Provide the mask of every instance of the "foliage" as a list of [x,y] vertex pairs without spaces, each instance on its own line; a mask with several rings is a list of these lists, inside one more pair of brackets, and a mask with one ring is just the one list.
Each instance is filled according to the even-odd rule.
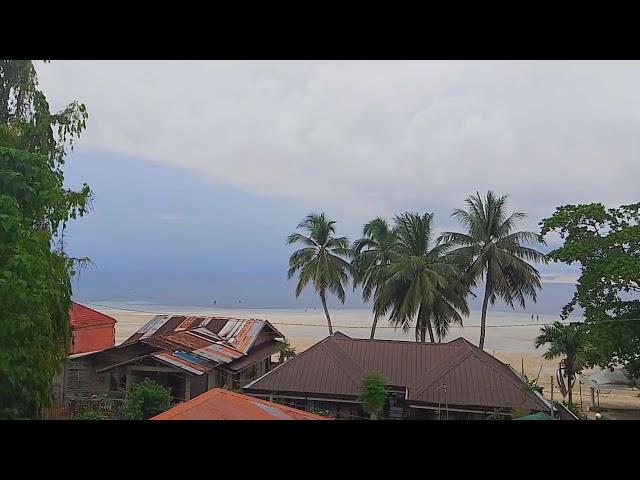
[[538,384],[538,379],[527,380],[525,376],[524,382],[525,388],[528,392],[532,393],[538,391],[536,392],[540,392],[542,391],[542,387]]
[[525,213],[519,212],[507,213],[507,196],[497,196],[490,190],[484,198],[478,194],[466,198],[467,210],[455,209],[452,215],[465,227],[466,233],[446,232],[438,240],[453,248],[452,253],[464,259],[466,267],[464,282],[472,287],[477,286],[478,280],[484,279],[485,289],[482,309],[479,347],[484,348],[487,308],[488,304],[494,305],[496,299],[500,298],[513,308],[515,303],[519,303],[524,309],[526,298],[536,302],[536,291],[541,288],[539,272],[527,262],[543,262],[547,260],[542,253],[525,245],[544,242],[534,232],[524,231],[514,231],[517,222],[525,219]]
[[370,372],[365,374],[362,380],[359,399],[362,402],[364,410],[371,415],[373,419],[377,419],[383,410],[389,395],[389,391],[387,387],[387,381],[385,377],[375,372]]
[[[353,258],[352,263],[354,274],[354,280],[353,285],[354,289],[361,284],[363,301],[368,302],[372,295],[377,296],[377,290],[384,278],[384,272],[389,266],[397,254],[399,246],[398,238],[395,232],[385,219],[378,217],[363,226],[363,237],[355,241],[353,245]],[[370,338],[374,339],[377,322],[379,317],[374,311],[374,319]]]
[[581,410],[579,405],[575,403],[570,403],[567,401],[563,401],[562,404],[581,420],[584,420],[588,417],[584,414],[583,414]]
[[431,343],[435,341],[434,332],[440,341],[446,334],[451,323],[462,325],[462,316],[469,313],[466,298],[468,291],[460,281],[460,270],[455,256],[447,254],[445,246],[437,245],[433,241],[433,214],[402,213],[394,218],[393,234],[395,238],[387,265],[376,274],[373,310],[375,319],[389,313],[389,322],[407,332],[412,326],[412,319],[416,317],[415,332],[417,341],[426,341],[426,334],[428,330]]
[[345,300],[345,294],[344,287],[353,271],[351,265],[347,260],[351,255],[351,251],[347,237],[335,237],[335,221],[326,218],[325,213],[309,215],[296,227],[305,231],[308,235],[297,233],[291,234],[287,240],[288,244],[300,243],[305,246],[291,255],[289,262],[288,278],[290,279],[299,271],[299,280],[295,292],[297,298],[308,284],[312,283],[320,297],[328,323],[329,335],[333,334],[333,330],[330,317],[326,303],[326,295],[327,291],[334,293],[343,304]]
[[287,360],[296,356],[297,353],[295,347],[291,346],[289,340],[285,339],[279,349],[279,362],[282,363]]
[[62,169],[66,152],[71,149],[86,125],[87,114],[84,105],[74,102],[60,112],[51,114],[45,95],[37,88],[37,77],[32,61],[0,60],[0,418],[37,418],[42,407],[50,405],[53,376],[62,369],[69,346],[69,314],[72,288],[71,279],[77,268],[88,260],[69,258],[64,251],[64,229],[69,220],[86,214],[92,194],[86,184],[77,192],[65,188]]
[[511,418],[511,413],[506,409],[502,408],[498,408],[491,412],[486,418],[488,420],[504,420],[508,418]]
[[124,417],[128,420],[146,420],[169,409],[171,401],[170,391],[166,388],[158,384],[149,378],[145,378],[143,382],[133,385],[127,393],[124,408]]
[[110,420],[107,414],[99,410],[86,410],[79,413],[74,416],[74,420]]
[[[559,322],[555,322],[551,325],[546,325],[541,328],[541,334],[535,339],[534,344],[535,348],[548,344],[549,346],[543,357],[548,360],[560,357],[564,357],[560,360],[558,372],[561,374],[557,377],[561,391],[566,390],[570,403],[572,400],[572,390],[575,383],[576,376],[585,367],[587,355],[592,351],[592,346],[587,342],[584,325],[577,323],[563,324]],[[563,378],[567,377],[567,384],[565,388]]]
[[541,222],[541,236],[553,232],[558,233],[564,244],[550,253],[549,257],[555,261],[570,264],[580,263],[580,275],[573,298],[563,309],[561,318],[567,318],[577,306],[582,309],[587,326],[586,334],[594,349],[587,359],[588,366],[598,365],[604,368],[622,364],[634,378],[640,377],[640,320],[640,301],[636,298],[640,289],[640,203],[607,209],[601,203],[569,205],[558,207],[553,215]]

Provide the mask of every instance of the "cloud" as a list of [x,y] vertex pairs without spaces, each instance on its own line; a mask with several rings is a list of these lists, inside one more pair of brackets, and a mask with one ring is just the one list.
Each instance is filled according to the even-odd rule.
[[638,156],[640,144],[640,62],[465,62],[353,61],[310,62],[236,61],[202,62],[118,62],[56,61],[37,65],[42,87],[55,108],[75,99],[85,102],[91,115],[80,148],[95,148],[185,167],[214,181],[260,195],[283,198],[359,219],[410,209],[442,212],[442,223],[451,222],[446,214],[469,194],[489,189],[510,194],[513,207],[528,211],[530,228],[560,204],[599,201],[614,205],[637,200]]
[[554,272],[545,274],[541,274],[541,282],[544,284],[576,284],[580,273],[576,271],[565,271],[563,272]]

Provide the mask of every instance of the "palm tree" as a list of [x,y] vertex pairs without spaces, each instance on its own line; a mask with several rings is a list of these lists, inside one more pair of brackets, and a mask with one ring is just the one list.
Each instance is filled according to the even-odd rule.
[[535,340],[534,344],[536,348],[549,343],[549,347],[543,356],[545,359],[550,360],[559,357],[563,357],[559,364],[558,373],[558,380],[560,383],[565,376],[567,379],[566,391],[568,394],[568,403],[572,406],[572,389],[574,385],[576,376],[581,371],[585,364],[585,357],[592,349],[591,345],[587,343],[583,325],[577,323],[565,324],[556,321],[554,324],[541,327],[541,333]]
[[456,264],[456,257],[447,253],[447,245],[432,245],[433,215],[404,213],[395,217],[394,233],[397,238],[397,246],[390,262],[383,270],[378,281],[374,303],[374,316],[383,316],[390,310],[390,323],[396,326],[401,326],[405,332],[411,327],[412,317],[416,317],[416,341],[426,341],[426,333],[428,329],[431,342],[435,342],[432,321],[437,324],[438,339],[442,339],[450,323],[462,324],[462,315],[468,315],[465,287],[460,284],[460,271]]
[[297,356],[296,348],[291,345],[288,339],[284,339],[284,341],[279,349],[279,358],[278,362],[283,363],[290,358]]
[[[364,301],[368,302],[375,293],[380,283],[384,269],[390,265],[392,258],[396,252],[398,245],[398,239],[393,230],[385,219],[378,217],[363,226],[363,237],[353,243],[353,258],[352,263],[354,274],[354,290],[360,283],[363,287],[362,296]],[[379,316],[374,314],[370,339],[374,339],[377,323]]]
[[344,287],[352,271],[352,267],[347,260],[351,255],[348,238],[344,237],[335,237],[335,221],[326,218],[324,213],[308,215],[296,228],[304,230],[308,235],[297,233],[290,235],[287,240],[288,244],[300,243],[306,246],[290,255],[288,276],[289,280],[299,271],[299,280],[295,292],[297,298],[309,283],[313,283],[320,297],[328,323],[329,335],[333,334],[332,324],[326,302],[327,291],[334,293],[343,304],[345,300],[345,294]]
[[483,199],[479,195],[466,197],[467,210],[455,209],[452,215],[466,228],[467,233],[445,232],[438,240],[454,248],[451,253],[467,259],[467,266],[465,274],[465,284],[476,287],[478,279],[485,279],[485,289],[481,318],[481,327],[479,347],[484,348],[487,307],[490,301],[493,306],[498,296],[513,308],[516,300],[524,309],[526,297],[536,301],[536,290],[541,288],[539,272],[527,262],[546,262],[546,256],[538,251],[523,244],[545,243],[536,233],[527,231],[513,232],[516,222],[525,218],[525,214],[517,211],[508,216],[506,209],[507,196],[498,197],[490,190]]

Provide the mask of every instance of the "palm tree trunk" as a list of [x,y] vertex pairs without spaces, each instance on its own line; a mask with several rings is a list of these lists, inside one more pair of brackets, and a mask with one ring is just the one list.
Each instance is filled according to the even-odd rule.
[[489,274],[487,271],[485,290],[481,316],[481,326],[479,344],[479,348],[482,349],[484,348],[485,333],[486,323],[486,317],[488,302],[490,297],[491,289]]
[[428,329],[430,340],[431,343],[435,343],[434,334],[431,323],[430,318],[427,317],[425,322]]
[[320,296],[327,320],[328,323],[329,335],[333,335],[333,331],[330,317],[328,309],[326,303],[326,297],[324,289],[320,291]]
[[[566,369],[567,377],[567,381],[568,401],[570,407],[572,404],[572,390],[575,379],[574,378],[573,369],[571,365],[570,367],[567,371]],[[572,383],[572,379],[574,380]]]
[[375,333],[376,328],[378,319],[377,315],[374,315],[370,338],[372,340],[374,339]]
[[426,342],[426,332],[428,328],[428,330],[431,343],[434,343],[434,336],[428,312],[421,304],[418,314],[418,320],[416,326],[416,338],[419,330],[421,342]]

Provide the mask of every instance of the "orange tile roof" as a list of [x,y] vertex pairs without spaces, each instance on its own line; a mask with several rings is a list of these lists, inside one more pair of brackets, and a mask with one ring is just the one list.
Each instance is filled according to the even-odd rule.
[[105,325],[115,325],[116,320],[113,318],[83,305],[73,302],[70,314],[70,322],[73,329],[88,327],[102,326]]
[[154,417],[150,420],[327,420],[328,418],[261,399],[219,388],[214,388],[186,402],[178,404],[169,410]]

